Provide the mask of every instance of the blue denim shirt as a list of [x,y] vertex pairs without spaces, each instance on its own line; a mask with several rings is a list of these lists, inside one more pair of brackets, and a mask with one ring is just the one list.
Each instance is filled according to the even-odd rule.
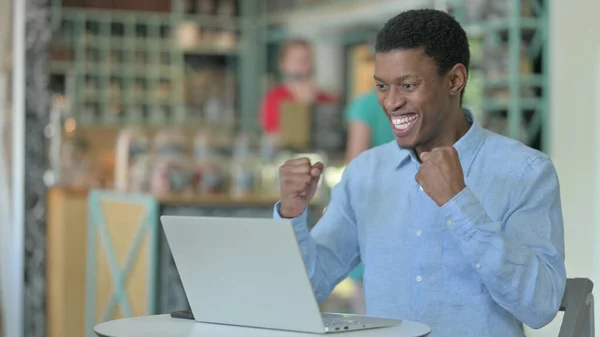
[[[431,336],[496,336],[501,337],[524,336],[523,323],[533,328],[543,327],[554,318],[559,308],[566,282],[563,223],[557,175],[549,157],[516,141],[483,129],[470,113],[465,111],[473,123],[468,132],[455,144],[463,170],[467,187],[442,207],[437,206],[420,188],[414,179],[420,165],[413,151],[399,148],[395,141],[366,151],[348,165],[339,184],[334,187],[330,203],[323,216],[310,233],[306,226],[306,212],[292,221],[316,297],[320,301],[326,299],[334,288],[361,261],[364,266],[364,287],[368,314],[423,322],[432,328]],[[274,214],[275,218],[280,218],[277,203]]]

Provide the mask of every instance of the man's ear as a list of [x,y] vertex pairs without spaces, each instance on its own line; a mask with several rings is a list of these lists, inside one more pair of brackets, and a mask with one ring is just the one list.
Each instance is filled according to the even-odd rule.
[[453,96],[461,94],[466,85],[467,79],[467,71],[466,67],[462,64],[458,63],[448,72],[449,80],[448,85],[449,93]]

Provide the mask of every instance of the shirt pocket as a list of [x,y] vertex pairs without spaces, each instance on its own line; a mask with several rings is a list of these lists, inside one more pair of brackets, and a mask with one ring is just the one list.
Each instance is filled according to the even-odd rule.
[[480,301],[482,296],[487,295],[487,291],[475,266],[471,264],[469,260],[464,256],[456,239],[452,237],[450,233],[446,233],[444,240],[442,254],[442,266],[444,291],[448,298],[453,302],[468,303]]

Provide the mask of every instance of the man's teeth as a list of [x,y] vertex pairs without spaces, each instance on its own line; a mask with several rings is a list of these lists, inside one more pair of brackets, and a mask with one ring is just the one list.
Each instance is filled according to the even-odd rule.
[[393,123],[395,128],[400,130],[404,130],[408,128],[412,123],[414,121],[417,119],[417,115],[412,115],[410,116],[406,116],[398,118],[393,118]]

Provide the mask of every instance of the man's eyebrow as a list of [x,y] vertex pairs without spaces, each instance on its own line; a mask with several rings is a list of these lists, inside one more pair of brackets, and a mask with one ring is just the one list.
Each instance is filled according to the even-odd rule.
[[415,74],[407,74],[402,76],[401,76],[396,79],[396,82],[401,82],[405,81],[409,79],[418,79],[416,78],[420,77]]
[[[409,79],[416,79],[419,77],[415,74],[406,74],[395,79],[395,82],[401,82],[405,81]],[[374,79],[377,81],[381,82],[385,82],[377,76],[375,75],[374,74]]]

